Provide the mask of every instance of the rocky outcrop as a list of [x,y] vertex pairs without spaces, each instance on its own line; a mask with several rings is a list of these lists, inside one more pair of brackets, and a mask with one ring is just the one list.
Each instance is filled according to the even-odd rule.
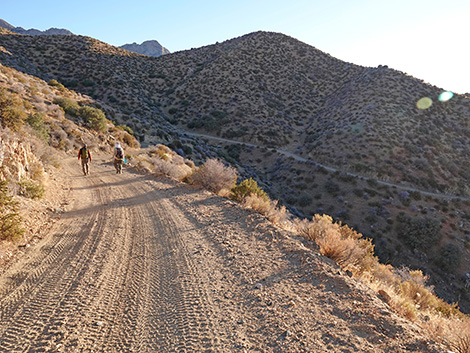
[[145,41],[141,44],[134,43],[130,44],[121,45],[120,48],[144,55],[156,57],[170,53],[170,51],[162,46],[161,46],[159,42],[155,40],[148,40],[150,41]]
[[42,163],[33,152],[30,144],[24,143],[15,138],[11,137],[4,131],[0,137],[0,180],[5,180],[16,183],[26,179],[41,179],[45,177],[45,172]]

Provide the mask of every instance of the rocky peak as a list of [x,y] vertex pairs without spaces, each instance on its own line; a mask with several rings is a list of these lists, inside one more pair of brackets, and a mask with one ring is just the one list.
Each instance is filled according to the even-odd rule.
[[120,48],[131,51],[137,53],[150,56],[156,57],[170,53],[170,51],[162,46],[157,40],[149,40],[144,42],[141,44],[134,43],[130,44],[121,45]]

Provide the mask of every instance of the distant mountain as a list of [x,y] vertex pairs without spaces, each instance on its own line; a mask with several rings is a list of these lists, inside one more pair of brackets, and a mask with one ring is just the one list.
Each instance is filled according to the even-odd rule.
[[156,57],[167,54],[170,54],[170,51],[162,46],[158,41],[154,40],[148,40],[150,41],[145,41],[141,44],[134,43],[130,44],[121,45],[120,48],[144,55]]
[[39,30],[35,29],[25,29],[21,27],[15,27],[10,24],[4,20],[0,19],[0,27],[11,31],[17,33],[25,35],[35,36],[40,35],[72,35],[74,34],[70,31],[66,29],[52,28],[50,28],[44,31]]

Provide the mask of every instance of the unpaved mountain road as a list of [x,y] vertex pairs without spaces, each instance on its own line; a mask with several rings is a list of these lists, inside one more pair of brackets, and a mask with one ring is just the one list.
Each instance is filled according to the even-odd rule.
[[438,345],[423,338],[422,329],[398,317],[372,292],[344,274],[334,265],[301,240],[275,228],[260,216],[227,200],[189,186],[127,170],[121,175],[116,175],[110,163],[97,157],[88,177],[80,176],[76,160],[68,159],[64,171],[72,186],[72,199],[68,209],[47,235],[7,269],[0,278],[0,352],[378,352],[442,352]]

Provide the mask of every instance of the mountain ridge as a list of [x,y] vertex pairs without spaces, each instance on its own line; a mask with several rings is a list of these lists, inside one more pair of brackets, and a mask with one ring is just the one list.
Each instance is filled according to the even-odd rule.
[[0,27],[11,31],[20,34],[33,36],[46,35],[74,35],[72,32],[66,29],[60,28],[50,28],[46,30],[43,31],[32,28],[33,29],[25,29],[22,27],[16,27],[10,24],[4,20],[0,18]]

